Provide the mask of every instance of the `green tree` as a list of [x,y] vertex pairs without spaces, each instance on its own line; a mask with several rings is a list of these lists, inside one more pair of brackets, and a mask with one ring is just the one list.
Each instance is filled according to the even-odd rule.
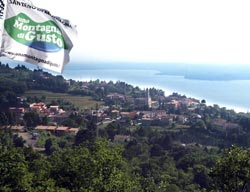
[[13,136],[13,143],[15,147],[24,147],[25,140],[22,140],[24,139],[16,134],[14,135]]
[[34,127],[40,124],[40,119],[39,114],[35,111],[29,111],[31,112],[27,112],[25,113],[23,118],[25,122],[27,127]]
[[5,191],[22,192],[31,191],[31,182],[32,178],[30,173],[28,171],[28,164],[20,148],[13,148],[9,149],[3,146],[1,146],[0,155],[0,172],[1,176],[0,183],[0,191]]
[[88,129],[81,130],[78,132],[75,138],[75,145],[88,145],[90,147],[96,138],[97,136],[97,127],[95,123],[91,121],[91,122],[88,123],[87,128]]
[[44,146],[45,148],[45,153],[49,155],[49,153],[50,155],[52,151],[51,150],[53,143],[52,144],[52,139],[47,139]]
[[216,165],[212,170],[211,175],[213,178],[214,184],[215,182],[214,188],[220,191],[227,192],[241,192],[250,191],[250,149],[248,148],[243,148],[234,146],[231,148],[227,149],[223,155],[218,161]]
[[[0,125],[8,125],[9,123],[8,117],[7,117],[6,113],[2,112],[0,112]],[[1,97],[0,99],[1,100]],[[1,104],[1,101],[0,102]]]
[[201,104],[206,104],[206,100],[204,99],[202,99],[201,102]]
[[122,151],[121,148],[105,140],[95,140],[92,145],[91,150],[87,147],[82,145],[71,148],[63,149],[62,152],[54,152],[50,158],[51,163],[53,166],[52,173],[52,177],[56,182],[56,186],[63,188],[69,189],[70,191],[97,192],[101,191],[110,192],[122,191],[127,192],[138,191],[138,185],[135,178],[134,181],[132,176],[129,176],[126,162],[123,159],[121,155]]
[[50,121],[50,119],[47,115],[41,118],[41,124],[44,125],[48,125]]

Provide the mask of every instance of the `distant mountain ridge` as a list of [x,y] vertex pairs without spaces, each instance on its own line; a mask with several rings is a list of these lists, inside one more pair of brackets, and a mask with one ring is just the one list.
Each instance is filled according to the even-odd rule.
[[225,65],[194,64],[172,63],[116,63],[86,63],[84,64],[76,63],[65,66],[71,68],[69,69],[74,69],[78,70],[80,64],[82,68],[88,70],[92,70],[101,69],[106,70],[110,69],[117,70],[142,70],[140,69],[147,70],[152,70],[159,71],[158,75],[165,75],[182,76],[187,79],[200,80],[218,81],[239,80],[250,80],[250,65]]
[[[196,80],[219,81],[245,80],[250,80],[250,65],[225,65],[217,64],[219,65],[201,64],[196,64],[174,63],[142,63],[116,62],[96,63],[86,62],[82,63],[78,62],[74,62],[76,63],[71,63],[65,66],[65,72],[67,69],[74,70],[79,70],[79,64],[81,67],[81,69],[90,70],[138,70],[152,70],[156,71],[157,75],[180,76],[184,77],[186,79]],[[14,66],[18,65],[14,62],[9,64]],[[37,67],[31,66],[31,69],[35,69]],[[25,65],[30,65],[28,64],[25,63]]]

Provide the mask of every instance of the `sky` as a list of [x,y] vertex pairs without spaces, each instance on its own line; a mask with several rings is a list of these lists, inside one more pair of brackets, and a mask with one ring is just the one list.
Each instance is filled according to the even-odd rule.
[[77,26],[78,36],[71,54],[71,60],[76,61],[109,62],[109,61],[120,62],[179,63],[206,64],[250,64],[250,23],[249,25],[250,13],[249,8],[250,2],[246,0],[157,0],[73,0],[67,1],[63,0],[31,0],[35,6],[47,9],[53,14],[70,20]]

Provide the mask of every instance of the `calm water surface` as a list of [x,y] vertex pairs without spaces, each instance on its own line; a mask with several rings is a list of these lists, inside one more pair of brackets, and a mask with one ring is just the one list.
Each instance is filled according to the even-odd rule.
[[247,112],[250,108],[249,96],[250,90],[250,80],[217,81],[195,80],[186,79],[182,76],[158,75],[159,71],[155,70],[141,70],[135,69],[131,70],[119,69],[90,69],[92,70],[81,69],[81,67],[75,67],[68,65],[65,69],[63,75],[66,79],[72,79],[85,81],[88,80],[95,80],[97,79],[109,81],[117,81],[117,80],[126,82],[135,86],[138,86],[142,88],[151,87],[159,88],[164,90],[167,96],[173,92],[177,92],[181,94],[199,99],[205,99],[208,104],[218,104],[222,107],[226,107],[229,109],[233,109],[237,111],[242,111]]

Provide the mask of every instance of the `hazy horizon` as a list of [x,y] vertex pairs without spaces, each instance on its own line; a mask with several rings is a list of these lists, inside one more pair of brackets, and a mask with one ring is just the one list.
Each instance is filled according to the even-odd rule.
[[77,26],[78,36],[73,47],[71,57],[71,61],[75,62],[79,60],[86,62],[120,62],[128,63],[132,62],[167,63],[219,64],[250,64],[249,46],[250,44],[250,28],[247,24],[250,17],[250,13],[248,9],[248,1],[218,0],[205,1],[195,0],[178,0],[174,1],[168,0],[108,0],[104,1],[100,0],[83,1],[79,7],[79,1],[74,0],[69,3],[64,3],[58,0],[51,1],[47,0],[42,1],[32,0],[33,5],[47,9],[53,14],[70,20]]
[[[214,65],[202,64],[202,65],[183,63],[145,63],[139,62],[135,63],[115,62],[98,62],[100,63],[93,62],[87,63],[77,62],[73,62],[66,65],[63,73],[58,73],[48,70],[44,70],[53,74],[58,75],[62,75],[67,74],[68,69],[77,71],[85,69],[86,70],[152,70],[156,71],[156,75],[160,75],[181,76],[187,79],[199,80],[216,81],[223,81],[244,80],[250,80],[250,74],[247,72],[250,71],[250,65],[227,65],[225,68],[225,65]],[[28,68],[33,69],[39,68],[36,66],[28,63],[10,60],[11,59],[0,59],[4,63],[9,63],[11,67],[15,67],[19,64],[24,65]]]
[[[205,99],[209,105],[215,104],[219,104],[220,106],[235,110],[239,112],[246,112],[250,109],[248,93],[250,82],[250,76],[248,73],[250,66],[244,66],[241,68],[237,68],[237,66],[227,67],[228,68],[215,66],[211,67],[210,65],[192,67],[195,65],[189,65],[184,64],[186,67],[174,64],[153,66],[153,65],[137,65],[111,64],[107,65],[97,64],[87,64],[81,65],[72,63],[66,66],[63,74],[55,73],[45,70],[55,75],[61,75],[66,79],[73,79],[79,81],[87,81],[99,79],[99,80],[112,81],[122,81],[134,86],[138,86],[141,88],[149,88],[153,87],[164,90],[167,95],[176,92],[199,99]],[[38,68],[35,65],[25,64],[26,68],[34,69]],[[19,62],[9,62],[10,67],[15,67]]]

